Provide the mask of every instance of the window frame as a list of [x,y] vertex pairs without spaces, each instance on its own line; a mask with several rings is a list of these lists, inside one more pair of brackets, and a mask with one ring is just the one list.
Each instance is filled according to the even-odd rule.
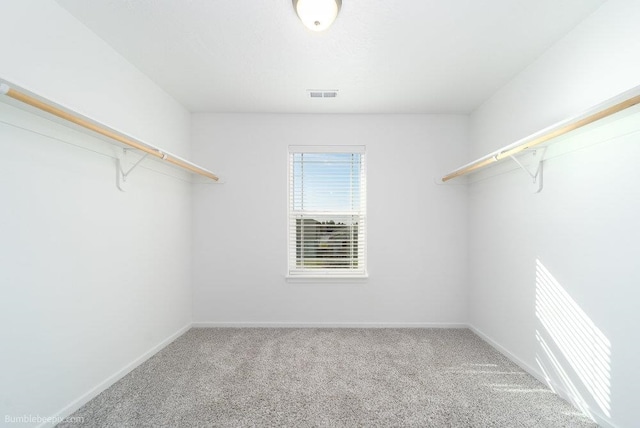
[[[308,280],[330,280],[334,279],[341,280],[347,279],[360,280],[368,278],[367,236],[367,220],[366,145],[289,145],[287,153],[287,269],[286,279],[291,280],[300,280],[304,282]],[[330,154],[349,153],[361,155],[360,168],[360,210],[353,211],[351,215],[356,212],[359,217],[359,223],[362,228],[358,236],[363,236],[364,240],[358,239],[358,245],[363,247],[359,253],[358,262],[364,265],[361,269],[296,269],[297,255],[292,240],[296,239],[296,226],[291,223],[294,217],[293,200],[293,172],[292,168],[293,164],[292,157],[298,153]],[[333,211],[338,215],[344,215],[344,211]],[[326,215],[331,215],[332,211],[328,211]]]

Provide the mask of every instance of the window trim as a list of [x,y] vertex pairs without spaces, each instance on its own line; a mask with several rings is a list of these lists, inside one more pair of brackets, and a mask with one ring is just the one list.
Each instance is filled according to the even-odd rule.
[[[287,268],[285,276],[287,282],[298,282],[305,283],[319,281],[326,282],[362,281],[368,279],[368,262],[367,239],[368,235],[367,220],[367,187],[366,176],[367,178],[366,146],[362,145],[289,145],[287,152],[287,244]],[[364,269],[352,273],[345,269],[335,273],[324,271],[320,272],[300,271],[292,274],[291,263],[292,259],[291,252],[291,237],[292,230],[290,222],[292,217],[292,206],[291,181],[293,172],[292,169],[291,156],[296,153],[357,153],[363,155],[364,162],[361,163],[361,172],[363,179],[361,185],[361,189],[364,195],[364,199],[362,208],[359,212],[364,221],[364,234],[365,238],[362,250],[364,262]]]

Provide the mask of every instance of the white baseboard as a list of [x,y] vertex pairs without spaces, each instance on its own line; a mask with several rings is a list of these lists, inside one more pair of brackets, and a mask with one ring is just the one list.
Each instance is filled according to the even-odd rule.
[[45,428],[54,427],[61,420],[71,415],[98,395],[118,381],[176,339],[191,328],[191,323],[189,323],[159,343],[103,381],[95,387],[81,396],[49,418],[46,419],[58,422],[45,422],[39,425],[38,428]]
[[[524,361],[509,351],[503,346],[473,325],[468,324],[468,328],[498,351],[516,364],[521,368],[544,384],[548,386],[561,397],[571,403],[575,401],[574,397],[562,386],[551,380],[546,379],[542,372],[524,362]],[[601,426],[607,428],[618,428],[611,420],[593,408],[588,409],[596,423]]]
[[464,328],[468,328],[467,323],[404,323],[382,322],[347,322],[343,323],[329,322],[194,322],[191,327],[198,328]]
[[547,382],[543,374],[539,371],[526,363],[514,354],[509,351],[486,334],[474,326],[469,324],[469,329],[473,331],[477,335],[505,356],[511,360],[524,370],[533,376],[541,382],[546,384]]

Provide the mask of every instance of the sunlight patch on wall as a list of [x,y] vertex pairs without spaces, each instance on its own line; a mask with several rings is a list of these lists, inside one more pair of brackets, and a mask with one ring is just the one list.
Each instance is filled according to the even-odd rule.
[[587,414],[591,415],[585,395],[586,391],[605,415],[610,417],[610,365],[611,345],[608,339],[538,259],[536,263],[536,299],[535,303],[536,315],[544,329],[535,333],[541,352],[536,359],[549,384],[552,379],[559,380],[574,399],[574,404]]

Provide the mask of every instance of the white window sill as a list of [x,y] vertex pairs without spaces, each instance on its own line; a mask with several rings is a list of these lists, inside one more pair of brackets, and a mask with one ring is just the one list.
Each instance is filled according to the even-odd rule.
[[285,277],[287,282],[292,282],[307,283],[314,282],[312,283],[325,282],[366,282],[369,278],[368,274],[355,276],[356,275],[286,275]]

